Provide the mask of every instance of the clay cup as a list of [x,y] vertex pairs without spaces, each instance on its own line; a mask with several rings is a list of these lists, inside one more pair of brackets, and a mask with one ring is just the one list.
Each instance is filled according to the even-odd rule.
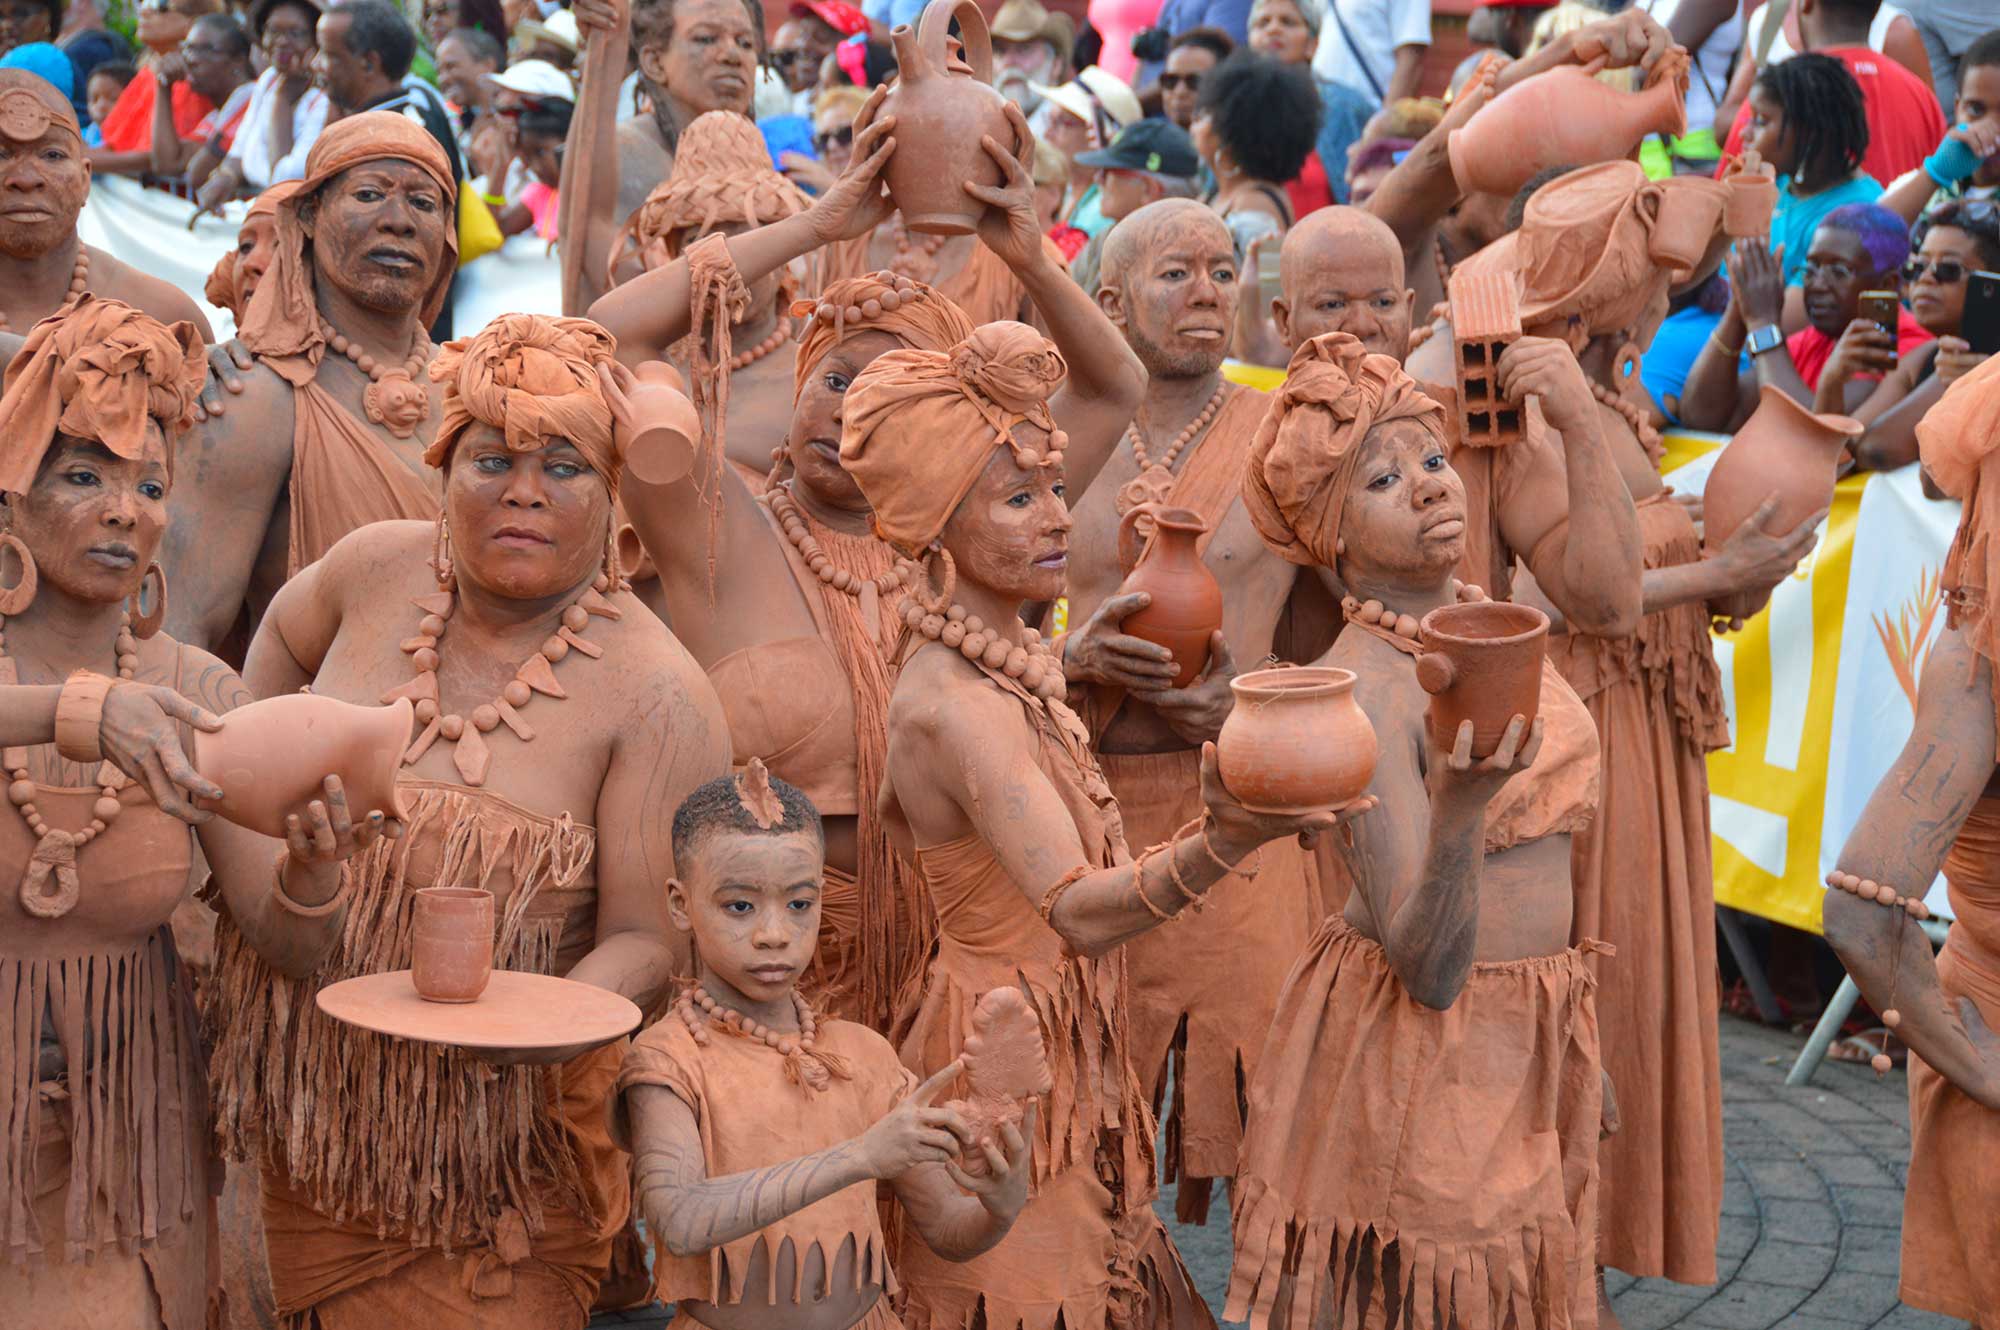
[[1537,717],[1549,619],[1532,606],[1487,601],[1456,604],[1433,610],[1420,621],[1420,640],[1424,650],[1417,660],[1417,681],[1432,697],[1428,718],[1433,744],[1449,750],[1463,720],[1474,722],[1472,756],[1482,760],[1496,751],[1513,716],[1520,715],[1530,726]]
[[420,997],[428,1001],[466,1004],[479,998],[491,976],[494,935],[494,897],[484,889],[433,887],[414,892],[411,979]]

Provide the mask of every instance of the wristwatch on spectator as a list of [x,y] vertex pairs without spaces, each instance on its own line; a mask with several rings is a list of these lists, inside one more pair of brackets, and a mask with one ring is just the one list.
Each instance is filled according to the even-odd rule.
[[1746,339],[1745,348],[1753,358],[1778,347],[1784,343],[1784,336],[1779,326],[1775,324],[1766,324],[1750,331]]

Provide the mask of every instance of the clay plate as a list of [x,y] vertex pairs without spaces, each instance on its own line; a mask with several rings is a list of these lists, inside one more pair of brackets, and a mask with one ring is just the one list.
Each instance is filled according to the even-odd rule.
[[315,999],[321,1011],[337,1020],[392,1037],[473,1049],[535,1049],[608,1042],[637,1029],[643,1017],[639,1008],[621,995],[565,978],[495,969],[481,997],[469,1003],[428,1002],[417,994],[408,969],[356,977],[320,989]]

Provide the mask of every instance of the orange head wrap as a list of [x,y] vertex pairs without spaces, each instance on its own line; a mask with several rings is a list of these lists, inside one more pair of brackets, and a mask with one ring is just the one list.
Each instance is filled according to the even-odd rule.
[[24,493],[32,486],[41,462],[59,432],[100,442],[123,459],[145,457],[147,420],[157,421],[166,437],[165,460],[171,472],[175,437],[193,424],[194,406],[207,373],[203,340],[194,325],[181,320],[170,327],[122,303],[87,294],[35,325],[7,369],[5,395],[0,397],[0,419],[8,423],[0,444],[0,491]]
[[2000,715],[2000,617],[1994,614],[1993,596],[2000,587],[2000,545],[1995,542],[1995,527],[2000,524],[2000,358],[1996,356],[1954,382],[1915,426],[1923,468],[1941,490],[1962,502],[1962,514],[1940,578],[1948,609],[1948,626],[1962,632],[1969,645],[1992,666],[1995,713]]
[[971,336],[975,327],[961,309],[940,291],[903,275],[884,271],[830,282],[817,301],[803,300],[793,303],[791,315],[804,322],[795,358],[795,403],[819,361],[847,337],[871,330],[887,333],[909,350],[944,351]]
[[1351,334],[1335,332],[1312,338],[1294,352],[1285,381],[1273,395],[1253,439],[1242,483],[1242,496],[1249,516],[1265,544],[1292,563],[1332,568],[1348,486],[1369,430],[1393,420],[1414,420],[1443,445],[1447,442],[1445,410],[1422,392],[1394,357],[1369,352]]
[[805,211],[810,201],[789,179],[772,168],[769,152],[753,120],[734,111],[711,111],[698,116],[680,134],[672,171],[625,223],[612,250],[612,271],[634,251],[646,270],[664,266],[680,253],[682,230],[694,227],[700,235],[725,222],[757,227]]
[[422,126],[395,112],[373,111],[350,116],[329,124],[314,143],[306,162],[306,173],[296,192],[278,203],[276,249],[272,264],[244,313],[238,338],[252,351],[267,358],[304,357],[309,366],[316,366],[325,350],[301,210],[322,187],[348,169],[373,160],[404,160],[421,168],[439,185],[446,206],[441,218],[446,250],[417,314],[425,328],[436,323],[457,266],[456,183],[441,145]]
[[[1057,464],[1067,440],[1050,413],[1048,401],[1066,379],[1067,367],[1055,345],[1024,324],[1004,321],[983,325],[947,352],[899,349],[878,357],[856,379],[846,394],[840,459],[872,506],[875,533],[905,554],[916,555],[935,540],[984,469],[995,446],[1007,446],[1022,469]],[[1013,428],[1024,421],[1048,432],[1047,452],[1039,452],[1014,439]]]
[[597,366],[613,361],[617,343],[607,331],[589,320],[524,314],[498,316],[472,338],[455,340],[441,347],[429,366],[431,378],[445,385],[442,422],[423,459],[430,466],[444,468],[464,431],[477,421],[503,430],[508,450],[527,453],[541,448],[551,436],[567,439],[616,494],[621,468],[613,443],[612,415],[597,377]]
[[[228,310],[240,323],[244,312],[241,306],[241,284],[238,269],[241,256],[237,247],[231,247],[217,262],[205,284],[204,295],[209,305]],[[297,193],[301,187],[300,181],[282,181],[261,192],[251,204],[239,228],[238,243],[251,221],[261,216],[275,216],[279,204]]]

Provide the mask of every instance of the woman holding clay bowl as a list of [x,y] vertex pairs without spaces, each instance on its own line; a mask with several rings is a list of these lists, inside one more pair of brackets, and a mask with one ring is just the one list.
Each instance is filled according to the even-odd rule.
[[722,712],[697,664],[617,583],[610,527],[621,466],[597,372],[615,350],[604,331],[585,321],[510,314],[438,352],[431,374],[444,383],[443,420],[425,459],[445,473],[439,522],[383,522],[356,530],[279,591],[252,645],[247,676],[267,696],[301,687],[361,704],[411,697],[419,731],[403,758],[407,835],[357,862],[354,906],[369,918],[307,979],[279,977],[225,931],[219,948],[214,1063],[223,1147],[262,1166],[263,1213],[278,1313],[330,1330],[404,1323],[420,1315],[436,1326],[583,1327],[629,1208],[628,1160],[609,1141],[604,1117],[623,1044],[486,1055],[505,1066],[340,1025],[316,1009],[313,995],[330,982],[409,967],[414,893],[428,886],[483,888],[496,897],[493,967],[569,977],[652,1007],[674,968],[657,893],[673,867],[666,809],[729,766]]
[[1603,1096],[1586,944],[1570,947],[1572,834],[1588,824],[1597,803],[1598,747],[1587,712],[1552,667],[1543,663],[1537,719],[1513,718],[1491,757],[1474,759],[1469,720],[1442,746],[1428,734],[1429,697],[1417,680],[1418,622],[1432,610],[1483,596],[1455,580],[1467,529],[1465,488],[1446,460],[1447,420],[1393,358],[1367,352],[1353,336],[1333,332],[1301,345],[1250,450],[1244,501],[1264,540],[1289,560],[1332,568],[1348,589],[1346,627],[1321,663],[1350,669],[1381,750],[1369,791],[1397,815],[1364,819],[1336,850],[1356,886],[1342,915],[1327,918],[1289,977],[1253,1080],[1234,1207],[1235,1260],[1225,1317],[1294,1330],[1310,1325],[1372,1323],[1390,1286],[1447,1310],[1471,1288],[1500,1290],[1482,1325],[1594,1324],[1595,1164]]
[[[773,773],[806,791],[826,821],[827,863],[820,949],[802,991],[830,1014],[891,1034],[898,999],[920,982],[936,925],[915,871],[893,851],[874,802],[884,774],[893,645],[902,627],[894,612],[902,587],[894,549],[872,533],[870,504],[837,455],[850,385],[878,356],[897,350],[947,351],[974,331],[960,309],[930,286],[887,272],[836,281],[794,311],[804,319],[783,446],[762,496],[710,454],[687,477],[663,485],[628,475],[621,492],[624,508],[658,571],[674,631],[706,669],[723,703],[738,766],[759,757]],[[1026,168],[988,141],[1009,176],[999,189],[968,188],[988,204],[979,239],[1019,274],[1075,372],[1048,405],[1070,438],[1072,502],[1106,461],[1144,393],[1144,371],[1101,311],[1044,253]],[[865,233],[882,215],[880,172],[894,148],[895,117],[884,117],[857,134],[851,168],[808,211],[723,241],[718,257],[751,285],[836,236]],[[618,339],[627,366],[660,357],[689,330],[689,255],[613,291],[591,311]]]
[[340,936],[349,897],[343,861],[396,828],[380,811],[354,822],[336,777],[325,780],[325,796],[290,815],[288,844],[198,812],[191,796],[220,798],[222,791],[191,768],[189,727],[213,732],[250,694],[227,665],[158,631],[166,587],[155,560],[166,524],[174,436],[187,428],[206,372],[199,334],[185,322],[169,328],[120,303],[85,295],[36,327],[9,366],[1,408],[0,489],[6,492],[0,563],[16,573],[0,593],[0,751],[11,807],[0,816],[0,879],[12,884],[0,906],[0,990],[10,995],[1,1113],[11,1125],[0,1160],[0,1294],[10,1323],[144,1325],[199,1330],[206,1324],[211,1216],[207,1097],[189,973],[177,959],[168,920],[185,893],[197,837],[221,904],[264,964],[277,973],[307,974]]
[[1001,985],[1019,985],[1038,1014],[1055,1084],[1035,1137],[1036,1196],[998,1247],[962,1265],[906,1248],[899,1266],[908,1292],[906,1324],[921,1330],[972,1324],[982,1304],[987,1325],[1072,1325],[1205,1326],[1213,1323],[1153,1210],[1153,1121],[1125,1041],[1123,941],[1176,918],[1267,840],[1327,830],[1373,805],[1287,817],[1250,813],[1221,788],[1212,747],[1202,757],[1206,814],[1173,840],[1130,857],[1116,806],[1075,713],[1066,705],[1060,664],[1020,616],[1023,605],[1062,594],[1070,518],[1064,492],[1066,436],[1048,408],[1066,373],[1062,355],[1030,327],[990,323],[948,351],[896,350],[880,356],[854,380],[845,415],[840,459],[871,506],[879,535],[913,559],[896,608],[905,626],[889,716],[887,817],[917,864],[939,914],[940,942],[902,1059],[919,1077],[936,1073],[961,1054],[977,996]]

